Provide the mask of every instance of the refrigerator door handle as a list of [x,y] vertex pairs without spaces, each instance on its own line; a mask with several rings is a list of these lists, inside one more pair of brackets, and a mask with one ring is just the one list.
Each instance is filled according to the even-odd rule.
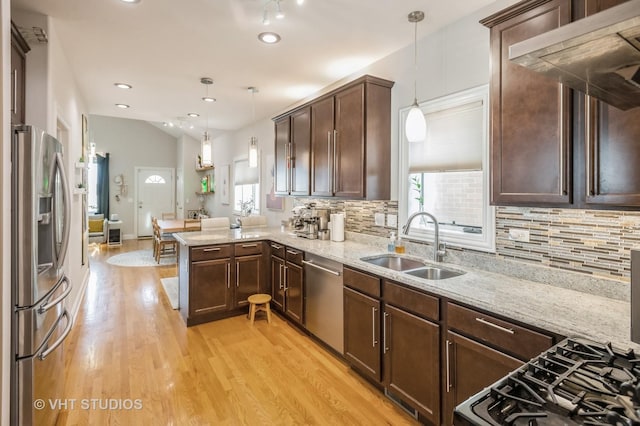
[[[37,355],[37,358],[42,361],[43,360],[60,346],[69,334],[72,328],[73,322],[71,319],[70,315],[66,309],[59,318],[58,323],[64,316],[67,320],[67,325],[61,336],[52,344],[49,348]],[[57,328],[57,322],[55,327],[54,325],[54,329]]]
[[72,287],[69,281],[68,277],[64,276],[60,279],[60,284],[56,285],[54,289],[57,289],[59,285],[66,285],[64,292],[60,296],[53,300],[54,301],[49,302],[49,298],[46,298],[40,306],[38,307],[37,312],[40,314],[42,314],[50,309],[55,306],[69,295],[72,289]]
[[62,267],[64,261],[67,253],[70,234],[70,217],[71,213],[70,204],[70,196],[69,185],[64,166],[62,153],[58,152],[55,154],[57,167],[59,171],[64,194],[64,223],[63,234],[57,261],[57,267]]

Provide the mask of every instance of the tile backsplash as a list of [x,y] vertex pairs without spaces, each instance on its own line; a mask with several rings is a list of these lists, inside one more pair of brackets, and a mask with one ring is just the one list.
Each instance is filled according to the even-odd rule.
[[[488,256],[583,273],[594,276],[625,281],[629,281],[630,271],[630,248],[640,247],[640,211],[619,211],[537,208],[511,207],[496,207],[496,254],[486,254]],[[395,227],[375,226],[373,214],[398,215],[398,201],[364,201],[315,199],[299,198],[294,200],[294,206],[314,201],[319,208],[329,208],[334,212],[344,212],[346,216],[346,231],[375,236],[386,237]],[[529,242],[514,241],[509,238],[509,229],[528,230],[530,234]]]

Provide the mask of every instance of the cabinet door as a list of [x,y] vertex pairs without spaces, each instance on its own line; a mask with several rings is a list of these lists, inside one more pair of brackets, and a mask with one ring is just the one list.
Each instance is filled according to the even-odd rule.
[[346,360],[360,372],[381,383],[382,378],[380,340],[380,301],[345,287],[344,292],[344,353]]
[[[640,206],[640,168],[637,166],[640,162],[640,108],[623,111],[585,95],[585,118],[586,166],[585,170],[586,192],[585,200],[589,204],[596,204],[630,206]],[[625,2],[627,0],[585,1],[585,15],[591,15],[605,9]]]
[[285,302],[284,279],[284,269],[285,263],[283,259],[273,256],[271,258],[271,290],[273,305],[282,312],[284,311]]
[[231,303],[231,291],[230,287],[231,277],[231,264],[230,259],[222,259],[196,262],[192,262],[189,298],[189,316],[229,310]]
[[569,22],[571,18],[570,0],[551,0],[531,9],[531,2],[520,2],[513,8],[501,12],[498,17],[487,18],[482,23],[491,27],[490,42],[492,71],[490,84],[491,96],[491,204],[533,205],[549,203],[566,204],[571,202],[571,118],[570,114],[571,92],[553,80],[509,61],[509,46],[513,44],[551,30]]
[[290,193],[293,195],[310,195],[310,166],[311,144],[311,124],[310,120],[311,114],[309,106],[291,114],[290,124],[292,147],[291,174],[291,182]]
[[312,151],[311,162],[311,196],[333,196],[333,161],[334,153],[333,149],[334,129],[334,98],[330,97],[311,104],[311,147]]
[[233,306],[238,307],[248,306],[248,302],[247,298],[251,295],[261,293],[261,269],[262,255],[253,255],[249,256],[235,257],[236,270],[235,273],[235,302]]
[[275,122],[275,149],[274,172],[274,191],[276,194],[287,195],[289,194],[289,181],[290,173],[289,169],[290,129],[290,121],[289,116],[285,116]]
[[443,374],[443,394],[446,399],[445,403],[444,424],[452,424],[454,408],[466,399],[523,365],[521,361],[450,331],[448,331],[445,346],[445,362]]
[[287,261],[285,268],[285,312],[290,318],[303,325],[304,300],[303,281],[303,268]]
[[440,365],[439,346],[440,334],[438,325],[386,304],[385,308],[383,329],[384,375],[384,383],[386,388],[416,408],[434,424],[440,424]]
[[364,84],[360,84],[335,95],[335,127],[333,161],[334,174],[333,179],[335,183],[333,190],[335,196],[349,198],[364,198],[364,161],[365,141],[364,126],[365,122],[364,113],[364,99],[365,95]]

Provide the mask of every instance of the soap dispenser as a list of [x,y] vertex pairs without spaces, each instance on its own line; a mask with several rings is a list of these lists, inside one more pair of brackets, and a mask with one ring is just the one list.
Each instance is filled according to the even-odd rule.
[[395,247],[396,239],[395,232],[391,232],[391,235],[388,244],[388,251],[391,252],[395,252]]

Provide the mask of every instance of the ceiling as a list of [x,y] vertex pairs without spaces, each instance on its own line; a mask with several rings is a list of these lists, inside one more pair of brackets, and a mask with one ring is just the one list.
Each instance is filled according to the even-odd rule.
[[[275,4],[268,3],[272,23],[266,27],[262,23],[265,0],[142,0],[136,4],[126,4],[119,0],[12,0],[12,8],[53,16],[55,34],[60,40],[90,114],[145,120],[160,125],[164,122],[182,124],[186,132],[197,138],[207,126],[215,136],[223,132],[239,129],[252,122],[252,97],[247,88],[254,85],[260,91],[255,94],[255,115],[257,119],[273,116],[300,100],[413,42],[413,25],[407,21],[407,14],[414,10],[423,10],[427,17],[418,26],[418,36],[422,37],[488,4],[494,0],[305,0],[301,6],[294,0],[280,0],[285,19],[274,20]],[[265,45],[256,37],[262,31],[275,31],[283,38],[277,45]],[[212,105],[202,102],[207,88],[199,82],[201,77],[211,77],[215,83],[209,87],[209,95],[217,99]],[[114,85],[117,81],[133,85],[131,90],[118,89]],[[132,106],[125,110],[115,107],[116,102]],[[189,112],[200,113],[198,118],[186,117]]]

